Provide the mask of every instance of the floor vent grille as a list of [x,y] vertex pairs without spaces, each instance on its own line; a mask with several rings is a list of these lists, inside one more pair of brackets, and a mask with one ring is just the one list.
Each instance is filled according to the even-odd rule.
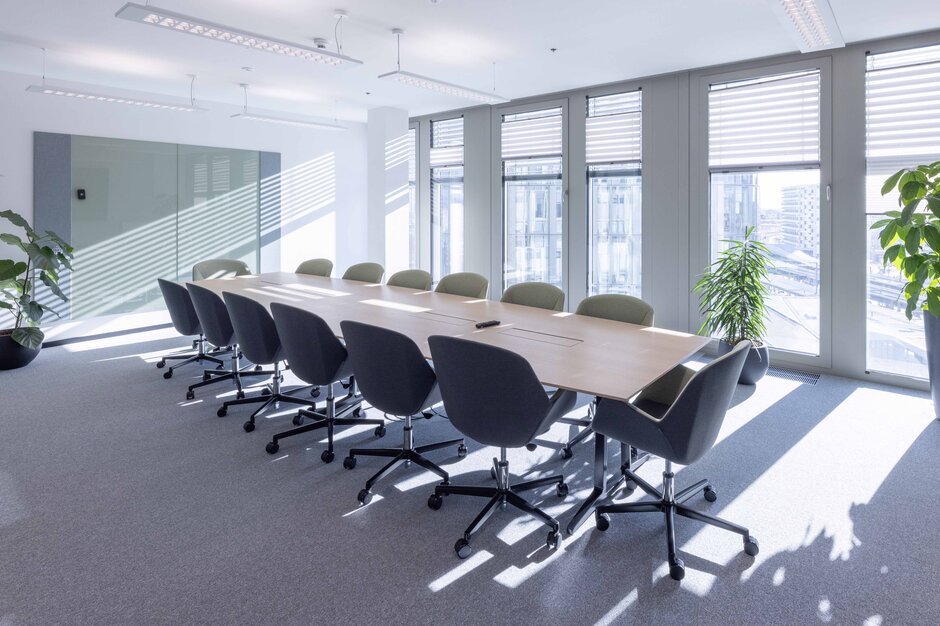
[[805,384],[816,385],[820,378],[819,374],[787,368],[771,366],[768,370],[768,374],[777,377],[798,382]]

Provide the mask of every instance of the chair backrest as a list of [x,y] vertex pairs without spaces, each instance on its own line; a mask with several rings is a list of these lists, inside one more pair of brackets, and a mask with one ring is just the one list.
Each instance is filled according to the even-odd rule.
[[220,278],[247,275],[251,273],[246,263],[240,260],[228,259],[209,259],[195,264],[192,269],[193,276],[193,280],[200,280],[214,278]]
[[404,416],[414,415],[427,407],[432,396],[436,395],[436,377],[434,371],[427,362],[416,344],[404,334],[381,327],[347,320],[340,324],[355,376],[363,397],[373,406],[389,415]]
[[326,322],[316,314],[290,305],[274,302],[271,306],[271,311],[283,351],[293,373],[306,383],[313,385],[328,385],[339,379],[338,373],[347,359],[347,351]]
[[367,262],[351,265],[345,272],[342,277],[343,279],[374,283],[380,283],[384,272],[383,266],[377,263]]
[[740,341],[730,352],[715,359],[694,374],[689,380],[672,405],[662,417],[660,428],[677,455],[670,460],[686,465],[696,461],[712,447],[717,439],[723,420],[730,404],[751,345],[749,341]]
[[504,292],[501,298],[501,302],[516,304],[561,312],[564,306],[565,296],[564,291],[553,285],[542,282],[525,282],[510,286]]
[[234,329],[226,306],[222,298],[210,289],[194,284],[188,283],[186,287],[190,295],[194,309],[200,322],[205,337],[208,342],[216,346],[229,346],[236,343]]
[[647,326],[652,326],[654,322],[654,312],[652,306],[640,299],[632,296],[621,294],[601,294],[586,298],[580,302],[576,314]]
[[297,268],[294,273],[327,277],[331,276],[333,266],[333,262],[328,259],[320,258],[303,261]]
[[158,278],[158,283],[167,307],[171,320],[176,331],[182,335],[187,336],[201,334],[202,330],[190,296],[185,286],[175,282]]
[[486,298],[488,287],[488,280],[484,277],[478,274],[470,272],[462,272],[450,274],[445,276],[439,281],[435,290],[437,292],[461,296],[469,298],[480,299]]
[[432,283],[432,278],[431,274],[423,270],[417,269],[410,269],[397,272],[387,279],[387,286],[395,286],[423,290],[430,290]]
[[428,339],[445,409],[452,424],[465,435],[485,445],[504,447],[519,447],[527,444],[541,431],[549,414],[550,402],[546,393],[528,362],[518,354],[502,348],[459,338],[436,335]]
[[264,305],[250,298],[230,292],[223,292],[223,298],[234,328],[239,347],[244,356],[253,363],[262,365],[275,363],[283,359],[281,344],[274,322]]

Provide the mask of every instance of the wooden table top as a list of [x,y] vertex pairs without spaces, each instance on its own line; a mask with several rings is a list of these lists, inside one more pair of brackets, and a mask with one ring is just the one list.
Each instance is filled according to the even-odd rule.
[[[446,294],[333,278],[279,272],[252,276],[194,281],[220,294],[225,291],[242,294],[266,305],[276,301],[306,309],[322,317],[340,337],[340,321],[351,320],[382,326],[405,334],[417,344],[425,356],[431,358],[427,338],[432,335],[447,335],[465,338],[509,349],[528,359],[542,384],[624,401],[708,344],[709,338],[661,329],[483,299],[472,299]],[[499,319],[501,325],[477,330],[476,322]]]

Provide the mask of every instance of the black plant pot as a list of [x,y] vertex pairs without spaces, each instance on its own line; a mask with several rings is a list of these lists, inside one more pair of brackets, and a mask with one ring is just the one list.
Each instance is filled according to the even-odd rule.
[[[739,379],[739,384],[755,384],[767,373],[769,366],[769,351],[766,344],[761,344],[752,346],[747,357]],[[719,355],[726,354],[734,348],[732,344],[721,339],[718,348]],[[940,335],[940,329],[938,329],[938,335]]]
[[940,317],[935,316],[925,310],[923,313],[926,341],[929,380],[931,393],[936,417],[940,420]]
[[41,348],[31,349],[23,346],[13,340],[10,334],[12,330],[0,331],[0,370],[7,370],[20,368],[26,366],[37,357]]

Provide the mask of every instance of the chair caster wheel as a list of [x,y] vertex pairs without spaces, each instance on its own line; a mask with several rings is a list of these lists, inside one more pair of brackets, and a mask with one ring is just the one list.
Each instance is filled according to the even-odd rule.
[[357,499],[361,505],[367,505],[372,500],[373,494],[369,490],[363,489],[358,492]]
[[257,372],[262,370],[263,369],[261,365],[255,365],[254,367],[254,371]]
[[298,426],[299,426],[303,423],[304,419],[303,415],[299,413],[293,416],[292,421],[293,425]]
[[560,546],[561,540],[561,536],[559,532],[555,531],[550,531],[547,535],[546,541],[546,545],[549,550],[556,550]]
[[684,577],[685,573],[685,569],[684,564],[682,560],[677,558],[674,563],[671,563],[669,569],[671,578],[677,581],[681,581]]
[[529,443],[525,446],[528,451],[534,451],[538,448],[537,444],[531,443]]
[[202,377],[202,381],[204,382],[208,382],[211,378],[211,375],[207,373],[204,373]]
[[263,388],[265,389],[262,389],[261,394],[263,396],[270,396],[271,394],[271,390],[267,388]]
[[464,444],[460,444],[457,450],[457,454],[459,458],[463,458],[467,456],[468,452],[467,448]]
[[350,456],[344,458],[343,463],[343,467],[348,470],[355,468],[357,463],[357,458]]
[[265,448],[266,452],[273,455],[277,453],[279,449],[279,444],[275,442],[269,442]]
[[384,425],[380,425],[374,429],[374,435],[379,438],[384,437],[386,434],[387,430],[385,426]]
[[423,412],[422,410],[422,416],[426,419],[430,419],[432,418],[434,414],[432,411],[428,410],[424,410]]
[[194,398],[194,391],[190,390],[188,390],[186,395],[186,399],[189,400],[193,400]]
[[491,466],[490,471],[490,475],[493,480],[496,480],[497,478],[497,472],[495,468]]
[[629,479],[625,481],[624,488],[627,492],[631,492],[631,493],[636,490],[637,486],[637,484],[632,480]]
[[595,519],[597,529],[602,532],[608,530],[610,525],[610,517],[606,514],[596,514]]
[[239,390],[236,394],[236,399],[243,399],[245,398],[245,394],[244,391]]
[[325,463],[330,463],[334,460],[335,456],[333,452],[329,450],[326,450],[321,453],[321,460]]
[[429,508],[433,510],[439,510],[442,506],[443,502],[443,498],[436,494],[432,494],[429,498],[427,503]]
[[563,447],[561,451],[561,455],[562,459],[567,460],[572,458],[573,457],[573,453],[570,447],[566,446],[564,447]]
[[472,554],[473,550],[469,543],[466,539],[462,538],[455,543],[454,548],[455,552],[460,559],[466,559]]
[[360,407],[356,407],[353,411],[352,415],[357,418],[366,416],[365,415],[365,411]]
[[166,379],[171,379],[173,375],[172,369],[170,369],[163,374],[163,378]]
[[162,360],[158,362],[157,361],[156,366],[159,370],[160,369],[166,366],[166,361],[164,360]]
[[715,502],[717,499],[717,493],[711,486],[705,487],[704,494],[705,500],[709,502]]
[[319,397],[321,392],[319,387],[314,387],[311,391],[310,393],[311,397],[315,398]]
[[226,416],[227,412],[227,407],[223,406],[224,407],[219,408],[217,412],[217,417],[222,417]]
[[247,433],[248,433],[252,432],[255,428],[255,424],[249,420],[250,421],[246,421],[243,425],[243,430]]
[[748,536],[744,538],[744,550],[747,555],[754,557],[759,553],[759,545],[757,539],[752,536]]
[[561,481],[556,487],[556,495],[560,498],[566,498],[569,492],[569,489],[567,484]]

